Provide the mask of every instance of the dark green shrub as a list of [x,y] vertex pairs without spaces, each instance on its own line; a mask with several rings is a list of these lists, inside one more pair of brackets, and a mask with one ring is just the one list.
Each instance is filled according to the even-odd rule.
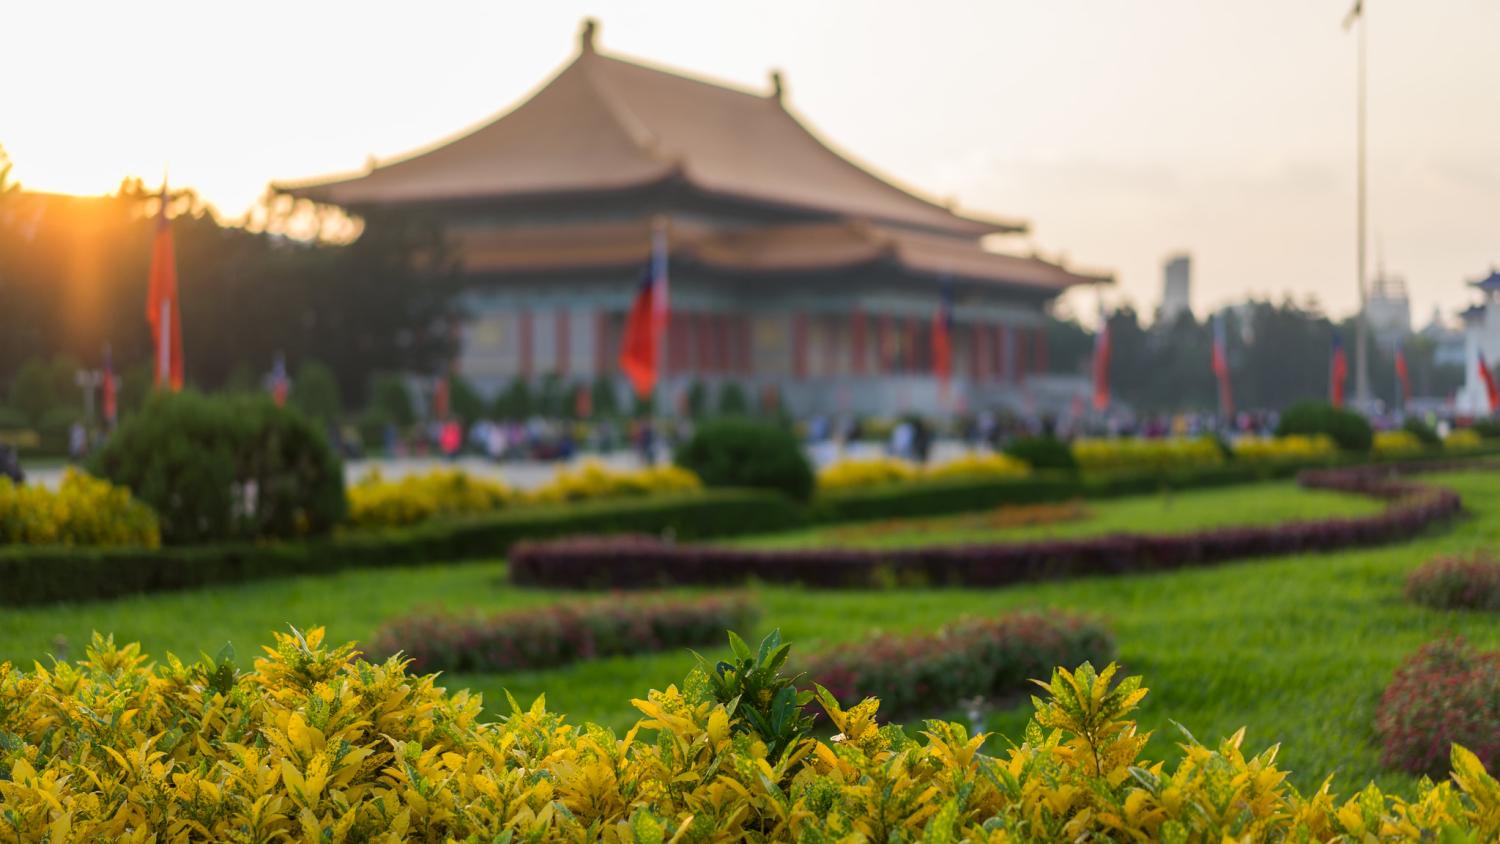
[[164,542],[174,544],[235,539],[256,539],[313,535],[327,532],[342,519],[345,507],[342,468],[318,427],[301,415],[258,396],[208,397],[193,392],[154,395],[140,412],[123,422],[92,461],[92,472],[129,489],[159,514]]
[[740,416],[748,414],[750,409],[749,401],[741,385],[735,382],[726,382],[720,389],[718,397],[718,411],[721,416]]
[[1482,438],[1487,440],[1492,439],[1500,439],[1500,420],[1494,419],[1483,419],[1475,421],[1470,428]]
[[300,366],[292,383],[290,403],[308,417],[316,421],[325,428],[339,423],[342,412],[342,399],[337,381],[331,368],[317,360],[308,360]]
[[1403,430],[1412,434],[1425,446],[1431,448],[1439,448],[1443,445],[1443,441],[1434,428],[1419,418],[1408,418],[1403,425]]
[[380,411],[384,417],[403,429],[409,428],[417,419],[410,392],[401,376],[391,373],[376,374],[371,382],[370,401],[371,407]]
[[487,417],[489,409],[486,402],[469,380],[460,376],[454,375],[449,378],[449,408],[452,414],[468,423]]
[[1017,438],[1008,443],[1003,450],[1005,454],[1023,461],[1036,470],[1059,470],[1069,472],[1076,472],[1078,468],[1076,460],[1068,444],[1054,437],[1047,435]]
[[799,501],[808,500],[814,485],[813,471],[796,437],[786,428],[741,418],[725,418],[704,423],[678,451],[675,457],[677,464],[694,472],[710,487],[745,487],[777,490]]
[[1365,453],[1370,452],[1373,442],[1373,431],[1367,420],[1360,414],[1321,402],[1304,402],[1292,406],[1283,413],[1276,431],[1276,436],[1301,435],[1326,435],[1333,439],[1342,451]]

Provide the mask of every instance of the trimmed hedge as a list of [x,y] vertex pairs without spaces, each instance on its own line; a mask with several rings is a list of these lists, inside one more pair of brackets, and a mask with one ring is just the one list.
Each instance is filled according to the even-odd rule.
[[1426,563],[1408,576],[1405,589],[1408,599],[1420,604],[1440,609],[1460,609],[1500,611],[1500,560],[1489,554],[1481,553],[1466,557],[1438,557]]
[[1380,544],[1410,537],[1459,513],[1462,501],[1454,491],[1392,479],[1389,473],[1373,469],[1306,471],[1298,478],[1303,485],[1389,499],[1392,505],[1378,515],[1161,535],[1123,535],[987,545],[952,545],[895,549],[833,548],[757,549],[669,543],[643,536],[569,538],[551,542],[522,542],[511,551],[510,576],[516,584],[562,588],[642,588],[671,584],[732,584],[754,579],[770,582],[792,582],[820,588],[866,588],[890,583],[995,587],[1034,581],[1176,569],[1250,557],[1287,555]]
[[370,651],[383,658],[399,653],[411,661],[410,669],[425,673],[435,671],[499,672],[548,668],[579,661],[615,656],[647,653],[717,641],[727,629],[749,625],[757,614],[756,606],[745,596],[699,596],[695,597],[607,599],[565,603],[501,613],[485,617],[436,611],[413,614],[386,622],[375,635]]
[[362,530],[299,543],[228,544],[156,549],[136,548],[83,549],[52,546],[0,548],[0,605],[14,606],[88,600],[281,576],[323,574],[349,568],[409,565],[502,557],[520,539],[629,531],[668,533],[684,539],[700,539],[744,533],[783,530],[803,524],[803,510],[782,495],[756,490],[710,490],[689,495],[600,501],[500,511],[492,515],[385,530]]
[[1283,412],[1275,432],[1277,436],[1323,434],[1332,438],[1343,451],[1356,453],[1367,453],[1372,449],[1373,431],[1368,421],[1358,413],[1323,402],[1312,401],[1295,404]]
[[851,706],[868,697],[878,697],[888,715],[921,711],[931,714],[976,697],[1010,696],[1026,691],[1032,678],[1047,675],[1054,666],[1092,662],[1106,664],[1115,657],[1115,642],[1109,629],[1097,620],[1065,613],[1013,612],[998,617],[963,619],[930,634],[878,635],[861,642],[844,645],[807,658],[798,664],[808,679],[827,689],[841,703]]

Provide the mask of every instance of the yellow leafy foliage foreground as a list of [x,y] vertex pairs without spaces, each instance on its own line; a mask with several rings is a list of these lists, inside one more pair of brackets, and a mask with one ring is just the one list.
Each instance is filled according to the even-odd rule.
[[151,508],[131,495],[127,489],[69,467],[56,491],[38,484],[16,485],[8,477],[0,477],[0,544],[55,544],[77,546],[141,546],[152,548],[160,546],[159,522]]
[[786,647],[755,657],[735,638],[736,659],[690,675],[686,682],[634,703],[647,717],[622,737],[593,725],[572,726],[538,702],[495,723],[482,722],[480,700],[463,691],[448,696],[430,677],[410,677],[396,658],[377,665],[358,659],[350,646],[327,648],[318,630],[279,637],[248,673],[237,674],[228,659],[149,665],[136,647],[96,637],[83,662],[26,672],[0,665],[0,839],[21,841],[680,841],[1122,841],[1493,841],[1500,837],[1500,786],[1462,749],[1454,749],[1454,781],[1424,786],[1410,803],[1370,787],[1342,803],[1325,787],[1305,797],[1286,784],[1270,750],[1247,758],[1240,733],[1214,748],[1189,743],[1183,761],[1171,767],[1138,758],[1146,739],[1127,718],[1145,692],[1134,677],[1112,685],[1115,669],[1055,671],[1021,744],[993,757],[961,725],[929,721],[920,741],[876,722],[873,699],[844,711],[824,693],[820,701],[838,736],[828,742],[800,735],[770,755],[762,730],[786,730],[786,707],[799,700],[775,674]]

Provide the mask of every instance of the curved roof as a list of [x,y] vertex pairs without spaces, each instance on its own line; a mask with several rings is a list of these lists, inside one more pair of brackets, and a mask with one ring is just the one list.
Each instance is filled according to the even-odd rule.
[[1024,223],[963,217],[869,172],[825,144],[784,106],[779,81],[772,96],[759,95],[597,52],[588,25],[580,54],[528,100],[467,134],[352,177],[275,185],[276,189],[318,201],[352,207],[621,190],[679,178],[704,194],[969,236],[1026,230]]

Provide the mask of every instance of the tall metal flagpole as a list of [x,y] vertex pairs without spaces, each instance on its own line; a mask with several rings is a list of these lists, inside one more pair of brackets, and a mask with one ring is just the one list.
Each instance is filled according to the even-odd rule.
[[1371,400],[1368,366],[1368,327],[1366,273],[1366,173],[1367,169],[1366,146],[1366,41],[1367,23],[1364,15],[1363,0],[1357,0],[1346,20],[1346,26],[1358,24],[1357,71],[1357,276],[1359,311],[1356,322],[1356,401],[1361,409],[1369,409]]

